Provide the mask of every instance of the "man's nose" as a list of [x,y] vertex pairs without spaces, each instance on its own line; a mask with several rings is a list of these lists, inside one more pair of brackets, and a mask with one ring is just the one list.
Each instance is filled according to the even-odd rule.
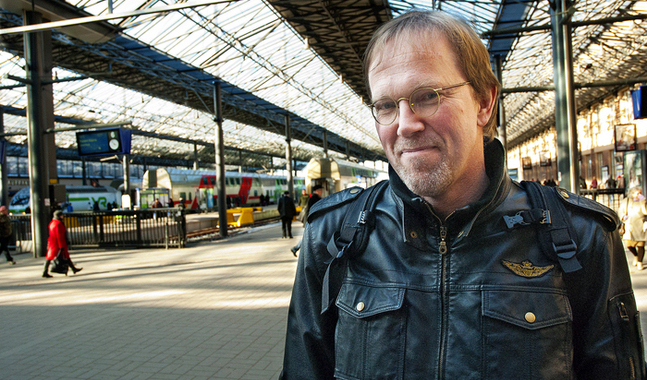
[[396,121],[398,123],[398,127],[397,131],[398,135],[404,137],[408,137],[417,132],[424,130],[424,125],[421,118],[413,112],[411,108],[408,100],[402,99],[398,105],[398,117]]

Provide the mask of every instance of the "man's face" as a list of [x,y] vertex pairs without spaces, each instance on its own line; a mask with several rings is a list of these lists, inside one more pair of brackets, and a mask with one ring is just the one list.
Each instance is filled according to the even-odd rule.
[[[483,139],[482,128],[488,120],[491,110],[485,115],[470,86],[466,85],[440,92],[441,102],[435,114],[424,118],[413,113],[405,100],[399,102],[398,118],[390,125],[375,125],[389,162],[410,190],[419,195],[434,198],[441,196],[453,185],[469,184],[478,174],[477,170],[483,170]],[[376,52],[374,60],[369,68],[368,76],[373,102],[384,97],[396,99],[409,96],[415,90],[422,87],[440,88],[468,81],[456,64],[456,57],[445,37],[437,33],[416,34],[398,40],[389,42],[381,52]],[[419,41],[412,44],[406,41]]]

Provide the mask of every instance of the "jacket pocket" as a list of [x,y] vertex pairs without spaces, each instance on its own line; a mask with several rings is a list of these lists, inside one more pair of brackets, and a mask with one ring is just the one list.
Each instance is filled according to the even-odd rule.
[[510,288],[508,289],[487,289],[483,291],[482,302],[483,343],[484,361],[483,366],[486,379],[521,379],[525,380],[538,379],[573,379],[572,370],[573,347],[572,342],[572,312],[566,294],[555,289],[521,288]]
[[406,322],[402,311],[405,289],[396,287],[379,287],[345,283],[342,286],[336,301],[339,312],[335,335],[335,376],[340,379],[402,379]]

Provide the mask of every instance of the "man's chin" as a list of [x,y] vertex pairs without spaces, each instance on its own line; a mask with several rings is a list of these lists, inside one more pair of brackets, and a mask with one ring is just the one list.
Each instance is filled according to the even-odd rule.
[[435,166],[416,165],[405,167],[395,168],[403,183],[413,192],[417,195],[427,197],[436,197],[440,194],[445,191],[447,187],[447,183],[451,182],[449,178],[447,165],[442,164]]

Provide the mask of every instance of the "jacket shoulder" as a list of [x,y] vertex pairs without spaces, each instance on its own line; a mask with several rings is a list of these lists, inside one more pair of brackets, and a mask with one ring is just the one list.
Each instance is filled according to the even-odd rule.
[[365,190],[360,187],[352,187],[330,195],[322,199],[313,205],[308,214],[308,223],[320,216],[345,206],[353,202]]
[[583,196],[577,195],[562,188],[557,188],[556,192],[561,202],[570,210],[577,210],[593,218],[602,224],[604,228],[610,231],[614,230],[619,226],[620,222],[616,212],[609,208],[597,202]]

